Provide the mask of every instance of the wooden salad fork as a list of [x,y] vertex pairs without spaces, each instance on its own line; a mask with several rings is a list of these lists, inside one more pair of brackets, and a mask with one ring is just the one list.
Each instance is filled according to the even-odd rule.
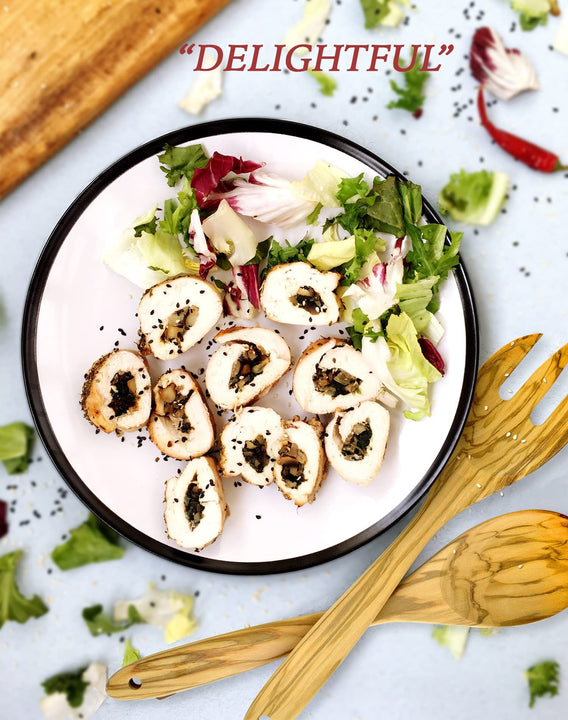
[[568,361],[568,343],[541,365],[510,399],[502,400],[498,389],[540,338],[542,334],[532,334],[517,339],[504,346],[488,359],[479,370],[473,401],[463,432],[449,460],[431,488],[424,503],[412,521],[391,545],[321,618],[300,641],[267,682],[253,702],[245,716],[245,720],[258,720],[262,717],[272,720],[292,720],[301,712],[347,655],[380,611],[425,545],[443,525],[467,507],[510,485],[544,464],[568,443],[568,396],[563,399],[543,424],[536,427],[530,420],[530,414],[552,385]]

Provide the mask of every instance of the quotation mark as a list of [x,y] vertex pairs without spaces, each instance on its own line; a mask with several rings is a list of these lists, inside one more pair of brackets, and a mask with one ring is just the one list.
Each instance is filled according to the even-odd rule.
[[451,44],[447,46],[443,43],[440,47],[439,53],[440,57],[442,55],[449,55],[453,52],[454,48],[453,44]]
[[[190,46],[186,43],[180,48],[179,52],[180,54],[184,54],[191,55],[195,46],[193,42]],[[453,45],[452,48],[453,50]]]

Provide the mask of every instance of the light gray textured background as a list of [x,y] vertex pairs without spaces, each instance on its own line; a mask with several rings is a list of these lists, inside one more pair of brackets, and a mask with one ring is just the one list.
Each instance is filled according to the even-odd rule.
[[[328,43],[455,43],[456,49],[430,81],[423,117],[417,121],[405,112],[384,109],[391,96],[386,73],[339,73],[339,87],[333,99],[320,96],[313,80],[304,74],[231,73],[226,75],[224,94],[197,121],[243,116],[275,117],[318,125],[364,145],[420,183],[432,202],[452,171],[483,168],[508,172],[513,186],[504,211],[490,228],[467,228],[461,252],[475,291],[481,331],[481,360],[509,340],[528,332],[543,331],[544,337],[518,374],[526,376],[537,363],[568,339],[566,287],[568,264],[568,179],[562,174],[547,176],[529,170],[498,150],[480,127],[472,104],[476,86],[468,71],[466,57],[474,30],[485,23],[499,29],[507,44],[521,47],[537,68],[542,90],[490,108],[495,121],[557,151],[568,162],[568,57],[550,50],[558,20],[527,34],[514,29],[516,16],[504,0],[419,2],[407,25],[396,30],[365,31],[358,1],[337,0],[322,39]],[[124,559],[62,573],[50,562],[49,553],[68,531],[86,517],[86,508],[70,493],[38,443],[29,472],[16,480],[0,473],[0,497],[12,503],[10,534],[0,542],[1,554],[22,547],[26,552],[19,574],[22,591],[46,598],[50,613],[23,626],[8,622],[0,631],[2,717],[8,720],[40,718],[41,681],[51,674],[99,660],[116,670],[123,656],[118,636],[91,638],[79,617],[82,607],[99,602],[109,609],[115,600],[141,595],[151,580],[160,587],[199,592],[195,605],[199,626],[195,639],[258,623],[317,610],[331,603],[370,563],[406,524],[407,518],[377,540],[343,558],[306,571],[265,577],[217,576],[177,566],[129,545]],[[430,626],[395,625],[369,631],[301,717],[339,720],[480,718],[558,720],[566,715],[566,689],[555,700],[543,699],[530,711],[524,669],[549,657],[561,662],[564,680],[568,671],[568,614],[535,625],[504,630],[488,639],[473,631],[465,655],[459,662],[432,640]],[[38,256],[53,226],[78,192],[116,158],[156,135],[196,122],[176,106],[192,82],[193,60],[174,53],[1,204],[0,321],[0,424],[30,419],[23,388],[19,350],[22,312],[28,283]],[[124,703],[108,699],[97,715],[101,720],[192,717],[207,720],[231,720],[241,717],[275,666],[269,667],[165,700]],[[470,526],[501,513],[526,508],[552,509],[568,514],[567,449],[531,477],[455,518],[429,545],[422,560]],[[191,40],[200,43],[277,43],[301,14],[301,1],[235,0]],[[160,630],[140,625],[128,634],[145,655],[164,647]],[[562,377],[547,403],[548,409],[568,388]]]

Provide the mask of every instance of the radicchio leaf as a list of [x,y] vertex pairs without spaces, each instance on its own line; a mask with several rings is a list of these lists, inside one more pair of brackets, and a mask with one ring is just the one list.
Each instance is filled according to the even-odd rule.
[[484,87],[497,97],[503,100],[508,100],[526,90],[535,89],[539,87],[535,71],[524,55],[517,49],[505,48],[501,38],[496,31],[488,27],[481,27],[475,32],[470,52],[470,68],[473,76]]
[[237,271],[237,275],[240,275],[241,279],[246,291],[249,300],[256,309],[260,309],[260,301],[259,280],[258,267],[257,263],[252,265],[248,265],[240,266]]
[[428,362],[438,370],[442,376],[445,374],[445,364],[443,359],[438,350],[430,340],[424,337],[420,337],[418,340],[422,353]]
[[0,538],[4,537],[8,533],[7,510],[7,504],[4,500],[0,500]]
[[219,199],[208,202],[208,196],[215,192],[227,192],[231,186],[222,180],[231,172],[238,173],[249,173],[261,167],[261,164],[214,152],[205,168],[195,168],[191,184],[195,191],[198,204],[202,208],[211,208],[217,206]]

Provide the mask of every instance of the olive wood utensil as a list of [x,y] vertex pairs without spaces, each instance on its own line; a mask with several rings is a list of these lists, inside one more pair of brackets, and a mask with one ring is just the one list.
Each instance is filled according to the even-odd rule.
[[[399,622],[463,625],[474,627],[501,627],[531,623],[552,616],[568,607],[568,518],[557,513],[541,510],[527,510],[507,514],[484,522],[459,536],[401,582],[372,624]],[[308,615],[247,628],[177,647],[145,657],[119,670],[108,680],[107,693],[114,698],[126,700],[164,696],[231,676],[276,660],[288,654],[324,613]]]
[[501,399],[498,389],[540,338],[541,334],[532,334],[517,339],[507,344],[488,359],[479,370],[473,401],[464,429],[448,462],[431,488],[424,503],[414,518],[393,543],[312,627],[266,683],[246,713],[245,720],[258,720],[261,716],[276,720],[290,720],[299,714],[343,660],[382,608],[429,539],[448,521],[466,508],[513,483],[542,465],[568,443],[568,397],[564,398],[543,424],[536,427],[530,420],[530,413],[550,388],[568,361],[568,345],[564,346],[543,363],[509,400]]

